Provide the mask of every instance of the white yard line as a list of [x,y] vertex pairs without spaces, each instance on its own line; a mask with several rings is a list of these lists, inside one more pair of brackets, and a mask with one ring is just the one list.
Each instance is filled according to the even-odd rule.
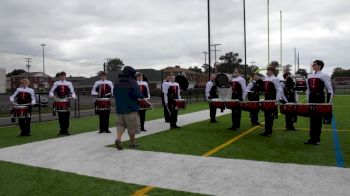
[[[220,195],[341,195],[350,195],[350,170],[342,168],[273,163],[264,162],[207,157],[129,150],[118,151],[114,148],[104,147],[113,143],[115,138],[115,128],[112,134],[99,134],[92,132],[48,140],[0,149],[0,160],[69,172],[124,182],[198,193]],[[208,119],[209,111],[205,110],[179,116],[179,125],[184,125]],[[139,137],[163,131],[169,129],[169,124],[164,123],[164,119],[146,121],[146,128],[148,132],[138,135]],[[226,110],[225,114],[230,112]],[[127,135],[124,140],[128,139]]]

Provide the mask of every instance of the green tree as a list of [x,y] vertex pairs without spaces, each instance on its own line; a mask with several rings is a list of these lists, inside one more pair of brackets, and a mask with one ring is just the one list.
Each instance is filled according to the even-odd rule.
[[188,69],[197,73],[202,73],[203,72],[202,69],[196,66],[192,67],[191,67]]
[[[209,65],[207,64],[203,64],[202,67],[204,69],[204,73],[208,73],[209,71]],[[214,73],[215,71],[214,67],[210,66],[210,69],[211,73]]]
[[340,67],[337,67],[333,69],[333,74],[332,72],[331,78],[333,79],[337,77],[350,77],[350,69],[344,69]]
[[279,73],[279,69],[281,66],[278,61],[271,61],[271,63],[267,66],[271,66],[275,68],[275,73],[274,73],[276,77]]
[[218,67],[218,72],[228,73],[232,73],[235,68],[241,68],[245,66],[241,65],[242,61],[241,57],[240,59],[238,53],[229,52],[224,55],[223,55],[218,59],[221,60],[221,63]]
[[108,63],[107,61],[106,69],[109,73],[109,71],[113,71],[122,70],[124,66],[124,65],[123,61],[119,58],[111,58],[113,59],[109,59]]
[[26,73],[26,71],[22,69],[15,69],[11,72],[6,74],[7,77],[9,77],[17,75],[24,73]]

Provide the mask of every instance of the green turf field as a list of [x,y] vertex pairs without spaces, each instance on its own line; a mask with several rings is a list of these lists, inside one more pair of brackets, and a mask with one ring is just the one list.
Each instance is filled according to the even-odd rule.
[[[75,195],[130,195],[142,188],[143,186],[108,180],[85,176],[64,172],[28,166],[4,162],[0,161],[0,195],[14,195],[18,196],[23,195],[23,196],[32,195]],[[191,193],[155,188],[146,194],[155,196],[160,195],[200,195]]]
[[[64,172],[28,166],[0,161],[0,195],[130,195],[135,192],[144,187],[144,186],[137,185],[114,181],[85,176]],[[32,137],[17,137],[19,130],[18,126],[0,127],[0,148],[27,143],[59,137],[57,136],[58,128],[58,120],[41,123],[32,123]],[[71,119],[70,124],[70,133],[75,134],[98,130],[98,117],[93,117],[89,117],[77,119]],[[147,193],[149,195],[198,195],[190,193],[156,188]],[[188,105],[187,109],[180,112],[182,114],[203,110],[208,108],[207,103],[196,103]],[[155,109],[147,111],[146,120],[158,119],[163,117],[162,108],[155,108]],[[110,120],[110,126],[114,126],[115,120],[115,116],[112,112]]]
[[[58,120],[39,123],[32,123],[31,128],[31,137],[17,137],[20,131],[18,126],[14,126],[0,127],[0,148],[16,145],[27,143],[31,142],[44,140],[58,137],[59,127]],[[95,131],[99,129],[99,125],[98,116],[91,116],[93,117],[76,118],[70,119],[70,126],[69,130],[71,134],[76,134],[86,132]],[[196,103],[188,105],[186,110],[180,111],[180,114],[183,114],[203,110],[208,108],[207,103]],[[163,108],[156,108],[147,111],[146,116],[146,120],[152,120],[156,119],[163,118]],[[112,111],[110,117],[110,126],[114,128],[116,119],[114,111]]]
[[[284,115],[280,115],[278,119],[274,121],[274,129],[272,137],[263,137],[258,135],[264,130],[263,126],[214,154],[212,156],[228,158],[234,158],[274,162],[304,164],[334,166],[336,165],[335,151],[331,125],[323,125],[323,129],[321,137],[321,145],[317,146],[309,145],[304,145],[303,142],[308,139],[309,118],[298,117],[298,121],[295,125],[298,131],[285,131],[285,126]],[[248,117],[248,112],[242,112],[241,131],[231,131],[226,129],[231,126],[230,115],[219,117],[219,123],[213,125],[207,121],[200,122],[185,126],[181,129],[171,130],[143,137],[138,140],[141,145],[138,149],[140,150],[165,152],[181,154],[201,155],[243,132],[250,128],[250,120]],[[346,111],[350,111],[350,106],[347,104],[348,96],[337,96],[334,101],[334,113],[337,124],[338,134],[340,142],[340,147],[345,159],[345,166],[350,168],[350,147],[349,143],[350,139],[350,123],[347,119]],[[262,119],[262,111],[259,118]]]

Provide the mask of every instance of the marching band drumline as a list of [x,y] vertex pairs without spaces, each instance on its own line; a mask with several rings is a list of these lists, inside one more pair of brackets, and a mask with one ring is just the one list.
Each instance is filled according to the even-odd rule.
[[[277,108],[279,104],[281,114],[285,114],[286,130],[295,130],[294,123],[297,122],[297,116],[310,117],[310,139],[305,143],[310,143],[315,144],[320,142],[320,135],[322,123],[329,124],[332,117],[332,104],[333,90],[331,85],[329,76],[321,72],[323,65],[323,61],[321,70],[316,70],[306,78],[306,91],[307,103],[298,103],[298,96],[296,92],[298,88],[296,81],[291,77],[290,73],[286,73],[282,76],[286,79],[282,82],[275,76],[275,68],[271,67],[267,67],[267,77],[261,79],[257,73],[253,73],[251,81],[247,86],[245,79],[241,77],[242,70],[235,69],[233,78],[227,74],[211,75],[205,89],[205,97],[209,103],[210,113],[210,121],[216,124],[216,112],[217,108],[223,110],[226,108],[232,110],[232,126],[228,129],[235,130],[240,128],[241,110],[249,111],[252,125],[260,125],[258,118],[258,114],[261,109],[264,113],[265,119],[265,131],[259,135],[268,136],[272,135],[273,123],[274,119],[277,118]],[[72,83],[65,80],[66,73],[60,72],[60,80],[54,83],[49,93],[50,97],[54,98],[53,109],[53,114],[58,113],[60,128],[59,135],[68,135],[70,108],[70,98],[76,99],[76,95]],[[18,118],[22,136],[30,135],[30,127],[31,105],[35,104],[34,89],[28,88],[29,80],[23,82],[23,86],[17,89],[10,99],[13,104],[11,112],[11,119]],[[186,105],[186,100],[181,98],[180,94],[181,90],[179,83],[175,81],[175,75],[171,75],[164,80],[161,86],[165,120],[170,123],[170,128],[180,128],[177,124],[178,109],[185,109]],[[100,133],[110,133],[109,128],[109,118],[111,106],[110,98],[113,91],[113,83],[106,79],[106,72],[101,72],[101,80],[96,81],[91,91],[91,95],[98,97],[94,100],[95,108],[95,112],[99,115],[100,123]],[[140,127],[141,131],[145,131],[145,114],[146,110],[151,108],[149,87],[147,82],[142,80],[142,73],[135,75],[140,91],[145,98],[138,101],[139,107]],[[259,96],[263,92],[266,98],[262,101]],[[327,89],[327,97],[324,96],[324,89]],[[13,102],[17,101],[17,105]]]

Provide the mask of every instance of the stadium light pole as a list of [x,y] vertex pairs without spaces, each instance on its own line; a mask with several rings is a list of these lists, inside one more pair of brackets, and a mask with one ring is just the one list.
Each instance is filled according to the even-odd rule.
[[282,19],[282,10],[280,10],[280,65],[283,66],[282,62],[283,58],[283,39],[282,35],[283,37],[282,21],[283,17]]
[[43,79],[44,89],[46,90],[45,75],[45,48],[46,44],[41,44],[42,48],[43,62]]
[[211,35],[210,28],[210,0],[207,0],[207,15],[208,19],[207,17],[208,27],[208,80],[210,80],[211,68],[211,43],[210,39]]
[[267,57],[268,61],[267,65],[268,64],[270,63],[270,2],[271,1],[267,0],[267,30],[268,42],[267,40],[268,44],[268,53]]
[[247,56],[246,41],[246,7],[245,0],[243,0],[243,11],[244,27],[244,64],[245,73],[244,75],[246,81],[247,78]]

